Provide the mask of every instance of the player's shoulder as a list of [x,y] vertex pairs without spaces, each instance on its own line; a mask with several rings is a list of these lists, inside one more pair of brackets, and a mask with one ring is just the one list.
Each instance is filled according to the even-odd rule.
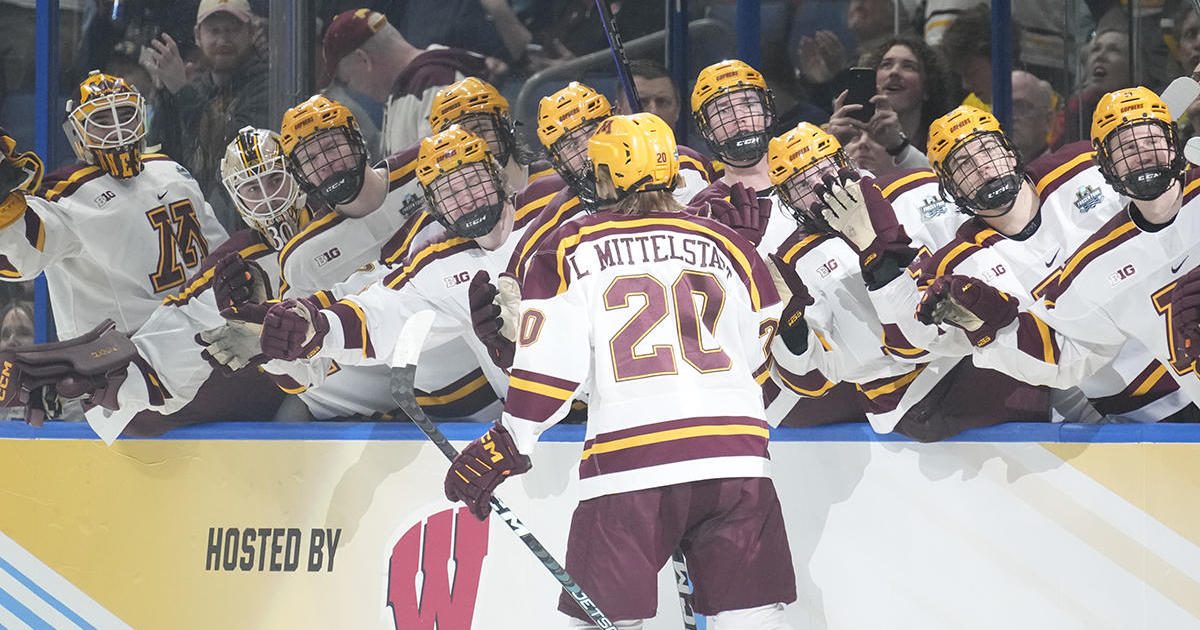
[[[514,197],[515,215],[515,227],[519,229],[532,221],[546,208],[557,199],[556,195],[567,187],[566,182],[556,173],[552,172],[536,178],[531,177],[526,186],[519,190]],[[556,207],[562,204],[560,199]]]
[[309,223],[280,250],[279,257],[280,265],[286,275],[290,268],[295,266],[295,262],[304,257],[295,256],[297,252],[306,251],[315,246],[323,245],[331,233],[335,233],[335,229],[347,220],[345,216],[337,212],[331,211]]
[[419,236],[433,229],[438,225],[436,218],[428,212],[423,211],[412,214],[404,223],[380,249],[380,261],[386,264],[398,264],[408,257],[414,245],[421,245]]
[[419,153],[419,143],[418,143],[389,155],[375,164],[374,168],[386,170],[388,174],[389,192],[394,191],[414,181],[417,161]]
[[44,177],[41,186],[36,193],[37,196],[50,201],[57,201],[68,198],[77,193],[81,187],[90,182],[95,181],[105,176],[106,172],[97,166],[80,163],[64,167],[56,170]]
[[930,184],[938,184],[939,180],[936,174],[930,168],[919,168],[915,169],[902,169],[885,174],[875,178],[875,184],[880,189],[882,196],[893,204],[906,193],[914,189]]
[[793,264],[815,250],[823,243],[837,237],[827,233],[811,233],[798,229],[782,242],[778,250],[779,256],[785,263]]
[[389,288],[398,289],[425,276],[438,275],[436,270],[448,264],[452,264],[457,257],[467,252],[478,250],[479,246],[474,239],[447,235],[414,249],[402,264],[394,265],[393,270],[386,275],[383,282]]
[[1089,141],[1082,140],[1065,145],[1058,150],[1035,159],[1026,166],[1026,174],[1033,183],[1040,198],[1045,201],[1067,182],[1095,166],[1094,158],[1095,152]]
[[528,165],[528,170],[527,185],[539,179],[552,175],[557,176],[557,173],[550,162],[544,159],[536,159]]
[[711,183],[719,179],[718,171],[713,165],[713,161],[701,153],[689,147],[682,145],[678,145],[677,148],[680,169],[696,171],[701,174],[705,181]]
[[939,276],[951,273],[962,263],[978,252],[1005,239],[1005,237],[978,218],[973,218],[966,221],[956,229],[954,238],[937,250],[921,264],[921,271],[924,281],[930,281]]
[[1094,269],[1098,261],[1127,241],[1142,233],[1126,210],[1117,213],[1078,246],[1074,252],[1065,260],[1054,285],[1046,294],[1047,301],[1051,303],[1074,286],[1083,286],[1087,282],[1079,282],[1080,278]]
[[1200,167],[1193,166],[1187,170],[1185,174],[1183,188],[1182,203],[1186,204],[1194,200],[1200,193]]

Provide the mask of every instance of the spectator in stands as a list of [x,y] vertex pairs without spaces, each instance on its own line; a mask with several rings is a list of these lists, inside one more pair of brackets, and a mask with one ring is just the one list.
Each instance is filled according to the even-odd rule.
[[189,82],[177,43],[166,33],[151,42],[146,65],[152,76],[162,87],[158,94],[155,122],[157,140],[162,143],[164,151],[190,170],[223,226],[230,231],[241,228],[242,222],[220,183],[219,164],[227,143],[244,126],[268,127],[267,63],[257,54],[254,44],[257,27],[252,22],[253,14],[247,0],[203,0],[199,6],[194,32],[197,44],[208,62],[208,69]]
[[[665,66],[656,61],[640,59],[630,61],[630,69],[643,111],[653,113],[665,121],[675,130],[681,109],[679,91]],[[618,79],[616,86],[616,114],[631,114],[630,108],[622,85]]]
[[1055,130],[1056,114],[1054,106],[1055,96],[1050,83],[1022,70],[1013,70],[1012,75],[1012,131],[1008,135],[1023,161],[1028,163],[1050,151],[1050,143],[1054,136]]
[[1088,45],[1085,69],[1081,84],[1076,93],[1067,101],[1065,118],[1066,126],[1065,143],[1089,138],[1092,115],[1100,99],[1104,94],[1133,85],[1129,64],[1129,41],[1128,32],[1112,29],[1099,32]]
[[1195,9],[1193,4],[1189,2],[1180,2],[1176,10],[1173,21],[1173,33],[1175,40],[1174,59],[1176,63],[1173,74],[1178,75],[1190,74],[1200,63],[1200,14]]
[[[965,97],[954,101],[990,112],[992,99],[992,69],[991,14],[989,4],[980,4],[966,10],[946,29],[940,43],[940,51],[950,71],[959,76]],[[1012,58],[1015,62],[1021,58],[1018,46],[1019,39],[1015,37],[1011,41]]]
[[341,87],[330,89],[336,100],[346,105],[357,118],[379,130],[379,155],[386,155],[408,148],[431,133],[428,118],[434,96],[438,89],[469,76],[475,76],[488,81],[502,68],[481,55],[460,49],[434,45],[421,50],[407,41],[383,14],[365,9],[343,11],[334,18],[323,38],[324,67],[319,82],[322,89],[336,81]]
[[32,303],[23,300],[9,303],[0,316],[0,350],[15,347],[32,345],[34,341],[34,316]]
[[947,98],[949,85],[943,62],[937,52],[920,39],[902,36],[888,39],[878,48],[866,64],[876,69],[876,94],[871,100],[877,110],[869,122],[863,122],[851,116],[861,105],[844,103],[846,93],[839,94],[833,105],[834,112],[829,121],[829,132],[836,136],[859,166],[880,175],[896,169],[928,167],[928,162],[919,148],[926,146],[928,129],[932,121],[952,108]]

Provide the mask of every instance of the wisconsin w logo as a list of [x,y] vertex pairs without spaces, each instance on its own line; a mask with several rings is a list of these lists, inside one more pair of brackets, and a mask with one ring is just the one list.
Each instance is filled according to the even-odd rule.
[[440,511],[406,531],[392,549],[389,565],[387,604],[392,610],[396,630],[434,630],[436,621],[436,630],[470,630],[483,561],[487,553],[489,521],[478,522],[465,507]]

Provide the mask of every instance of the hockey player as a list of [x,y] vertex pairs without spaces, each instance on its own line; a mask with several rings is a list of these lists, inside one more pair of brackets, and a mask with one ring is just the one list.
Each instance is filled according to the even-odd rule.
[[1188,312],[1188,281],[1198,255],[1195,198],[1198,187],[1195,170],[1186,171],[1170,116],[1160,98],[1141,87],[1115,91],[1102,97],[1093,118],[1091,135],[1099,168],[1110,185],[1131,201],[1064,259],[1063,266],[1040,300],[1025,311],[996,306],[999,290],[977,282],[968,288],[950,278],[922,304],[923,316],[932,321],[942,319],[959,327],[977,326],[995,331],[996,341],[975,352],[974,362],[1020,372],[1025,380],[1059,386],[1073,385],[1108,365],[1130,340],[1136,340],[1165,365],[1141,376],[1143,392],[1156,392],[1171,388],[1170,377],[1192,402],[1200,401],[1200,384],[1194,376],[1194,362],[1186,355],[1187,339],[1174,315],[1176,302]]
[[[580,468],[580,496],[569,534],[566,568],[620,628],[638,628],[656,612],[655,578],[678,544],[686,554],[695,588],[696,610],[707,615],[712,628],[787,628],[782,607],[795,598],[793,569],[778,502],[767,470],[767,431],[758,379],[766,376],[766,358],[758,333],[779,315],[778,298],[766,267],[749,243],[717,222],[688,215],[668,192],[678,171],[671,129],[654,115],[643,113],[606,119],[589,141],[588,156],[595,168],[600,212],[563,224],[531,259],[522,288],[520,340],[503,417],[455,459],[444,481],[448,499],[465,501],[477,518],[487,518],[491,493],[502,480],[528,470],[538,435],[564,417],[577,393],[590,392],[587,438]],[[571,627],[589,627],[573,601],[560,599],[559,610],[572,616]]]
[[[0,280],[26,282],[45,270],[57,333],[64,339],[80,336],[108,318],[124,333],[131,333],[140,327],[165,297],[178,290],[210,251],[227,237],[193,179],[183,168],[163,155],[144,155],[145,107],[142,96],[123,79],[93,71],[80,85],[77,104],[71,104],[65,128],[81,164],[47,176],[37,197],[29,194],[27,185],[6,196],[0,218]],[[13,141],[4,135],[5,159],[13,157]],[[24,161],[25,169],[41,171]]]
[[[1052,267],[1064,250],[1073,250],[1122,209],[1118,195],[1093,165],[1094,151],[1085,143],[1076,143],[1030,164],[1026,173],[993,116],[965,106],[931,124],[930,158],[959,205],[977,214],[960,229],[957,238],[923,264],[918,282],[922,287],[937,283],[925,306],[933,309],[939,296],[978,278],[1014,299],[1003,308],[1028,308],[1058,281]],[[1131,339],[1104,369],[1077,384],[1099,413],[1113,420],[1152,422],[1168,418],[1197,417],[1196,411],[1171,379],[1162,377],[1166,370],[1140,342]],[[948,356],[968,356],[977,346],[987,346],[994,332],[989,326],[967,331],[951,328],[927,344],[930,350]],[[1010,174],[1017,174],[1011,200],[991,210],[974,191],[987,191]],[[908,316],[915,297],[883,292],[881,302],[896,307],[896,320],[904,320],[909,328],[919,323]],[[1022,378],[1025,370],[1000,367],[1014,378]],[[991,353],[992,349],[981,349],[978,354]]]
[[470,279],[481,269],[497,275],[504,269],[518,234],[513,231],[515,208],[513,198],[505,193],[499,177],[499,169],[483,140],[454,125],[422,142],[415,172],[432,215],[447,229],[448,236],[415,252],[404,264],[390,271],[382,280],[323,308],[320,299],[287,300],[271,307],[263,324],[261,350],[268,356],[287,360],[328,358],[344,365],[381,365],[389,359],[396,334],[410,313],[433,308],[440,316],[425,348],[434,348],[458,339],[466,340],[494,390],[501,393],[507,389],[507,375],[494,364],[488,349],[473,336],[468,290]]
[[779,205],[768,172],[767,153],[776,120],[773,96],[761,74],[740,60],[725,60],[704,68],[698,75],[691,97],[691,107],[694,120],[708,146],[724,164],[723,175],[689,201],[688,205],[703,205],[714,199],[727,201],[737,185],[754,192],[766,202],[761,207],[768,211],[766,224],[756,215],[746,216],[727,214],[722,218],[745,234],[757,235],[757,239],[751,239],[762,256],[774,253],[795,228],[795,224],[784,211],[770,211],[770,207]]

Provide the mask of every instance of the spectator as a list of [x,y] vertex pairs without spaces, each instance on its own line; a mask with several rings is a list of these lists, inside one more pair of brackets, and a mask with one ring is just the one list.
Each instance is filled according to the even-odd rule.
[[338,13],[323,37],[324,68],[319,83],[324,88],[334,81],[344,87],[338,94],[338,102],[344,102],[359,120],[370,123],[380,130],[378,143],[380,154],[386,155],[408,148],[432,133],[428,121],[433,99],[438,89],[471,75],[490,81],[494,72],[501,69],[480,55],[463,50],[436,45],[421,49],[407,41],[383,14],[365,8]]
[[[832,31],[820,30],[810,37],[801,37],[795,49],[795,56],[798,62],[798,73],[802,81],[811,87],[824,86],[834,81],[840,72],[872,53],[884,41],[899,34],[895,32],[896,23],[894,10],[895,4],[888,0],[850,0],[847,9],[847,27],[858,43],[856,50],[848,54],[843,44]],[[900,21],[903,33],[910,33],[902,12]],[[826,91],[821,95],[829,95],[823,101],[832,99],[836,94],[830,94]]]
[[245,126],[268,127],[267,63],[258,56],[254,44],[257,27],[252,23],[253,14],[247,0],[203,0],[199,5],[194,33],[197,44],[209,63],[209,69],[188,82],[184,63],[175,40],[166,33],[151,42],[146,64],[152,76],[162,87],[158,94],[158,109],[155,116],[156,136],[166,152],[192,172],[222,225],[229,231],[240,229],[242,223],[235,208],[220,183],[219,163],[227,143]]
[[27,301],[14,301],[7,306],[0,317],[0,350],[13,347],[28,346],[34,344],[34,314],[32,304]]
[[[639,59],[630,61],[630,69],[643,111],[655,114],[668,123],[674,130],[681,110],[679,92],[666,67],[656,61]],[[616,114],[636,113],[631,111],[624,92],[623,86],[618,79],[616,86]]]
[[876,94],[871,100],[876,110],[870,121],[865,123],[851,116],[863,106],[855,104],[844,104],[845,91],[834,102],[834,113],[829,122],[829,132],[836,136],[859,166],[880,175],[899,168],[919,168],[928,166],[926,158],[918,147],[926,146],[928,129],[932,121],[949,110],[947,75],[939,55],[921,40],[911,37],[896,37],[885,41],[868,61],[868,65],[876,68]]
[[1092,115],[1100,99],[1104,94],[1132,85],[1129,63],[1129,34],[1120,30],[1105,30],[1097,34],[1088,45],[1085,70],[1080,87],[1068,101],[1066,108],[1066,143],[1089,138]]
[[[940,43],[940,50],[949,70],[958,75],[965,97],[960,103],[990,112],[992,99],[991,20],[990,7],[986,4],[979,4],[963,12],[945,31]],[[1012,44],[1012,59],[1019,59],[1018,40],[1014,38]]]
[[1022,70],[1013,70],[1012,75],[1012,131],[1008,134],[1021,159],[1026,164],[1050,151],[1049,145],[1054,135],[1055,127],[1054,94],[1050,83]]
[[[1172,71],[1176,76],[1192,74],[1200,65],[1200,16],[1190,3],[1182,1],[1176,11],[1173,23],[1173,33],[1175,40],[1175,45],[1172,50],[1176,68]],[[1180,127],[1181,141],[1200,135],[1200,98],[1189,106],[1186,113],[1177,122]]]

